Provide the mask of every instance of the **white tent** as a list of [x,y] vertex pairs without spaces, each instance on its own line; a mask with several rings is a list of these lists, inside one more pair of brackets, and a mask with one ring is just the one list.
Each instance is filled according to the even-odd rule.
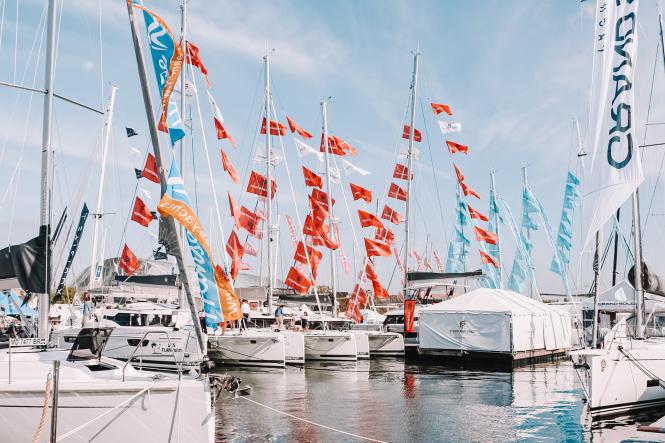
[[419,349],[504,353],[536,350],[553,350],[570,348],[571,330],[571,320],[570,313],[554,308],[511,291],[484,288],[480,288],[461,296],[420,309],[419,318]]

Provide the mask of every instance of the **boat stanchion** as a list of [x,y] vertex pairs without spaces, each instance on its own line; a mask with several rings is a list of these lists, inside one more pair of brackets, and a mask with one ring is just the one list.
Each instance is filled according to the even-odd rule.
[[53,388],[52,397],[51,420],[51,425],[50,442],[55,443],[57,434],[57,414],[58,408],[59,386],[59,377],[60,361],[56,359],[53,363]]

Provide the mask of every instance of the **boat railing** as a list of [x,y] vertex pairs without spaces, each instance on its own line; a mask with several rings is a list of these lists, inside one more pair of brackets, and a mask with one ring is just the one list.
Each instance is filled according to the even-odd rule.
[[[172,343],[171,338],[166,331],[147,331],[141,338],[130,355],[125,364],[122,371],[122,375],[123,383],[125,380],[125,372],[126,368],[134,359],[135,355],[139,348],[143,347],[143,343],[146,338],[151,335],[161,335],[166,336],[169,348],[173,357],[177,371],[179,380],[182,374],[182,362],[179,362],[176,355],[175,348]],[[139,356],[139,370],[142,370],[142,362],[143,356],[141,353]]]

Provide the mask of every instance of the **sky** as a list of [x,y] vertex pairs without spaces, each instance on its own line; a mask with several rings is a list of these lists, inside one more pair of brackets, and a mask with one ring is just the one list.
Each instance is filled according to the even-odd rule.
[[[358,225],[356,209],[375,211],[377,205],[351,201],[348,180],[372,190],[379,202],[386,191],[399,150],[407,144],[400,138],[409,99],[414,50],[421,52],[416,125],[423,133],[413,184],[412,244],[417,251],[436,249],[444,261],[454,219],[455,181],[451,159],[428,103],[448,103],[455,114],[447,120],[462,123],[463,131],[446,138],[469,146],[469,155],[454,157],[470,185],[482,195],[473,207],[487,213],[489,174],[494,171],[498,194],[510,204],[514,214],[521,214],[522,167],[526,167],[529,184],[546,209],[554,231],[558,228],[567,169],[579,170],[573,120],[578,117],[583,138],[587,127],[595,3],[574,0],[448,1],[239,1],[188,1],[188,38],[198,45],[227,128],[238,142],[238,149],[215,139],[211,110],[205,98],[205,83],[197,71],[194,76],[200,96],[201,115],[193,97],[188,102],[193,124],[186,146],[185,183],[211,241],[216,260],[223,263],[223,246],[232,227],[226,192],[251,208],[256,202],[255,196],[243,192],[251,169],[264,173],[266,166],[252,161],[256,152],[266,147],[257,133],[263,100],[263,55],[270,50],[272,95],[278,119],[285,123],[285,113],[314,135],[315,147],[322,128],[320,100],[329,96],[328,129],[357,148],[359,155],[348,159],[371,175],[345,177],[333,188],[345,254],[351,263],[351,273],[345,273],[338,258],[338,288],[349,291],[364,254],[363,237],[374,233]],[[141,167],[150,144],[125,3],[121,0],[59,0],[56,93],[103,110],[113,83],[118,89],[103,201],[103,256],[117,256],[125,242],[140,257],[148,257],[156,246],[157,222],[147,229],[127,220],[137,183],[132,169]],[[36,235],[39,223],[39,181],[43,98],[39,94],[2,87],[0,117],[1,243],[19,243]],[[54,161],[53,219],[68,207],[67,227],[77,220],[83,200],[95,212],[101,162],[101,115],[56,100],[53,131]],[[0,81],[42,88],[44,80],[44,0],[0,0]],[[637,119],[641,145],[665,141],[665,126],[645,126],[653,76],[649,123],[665,122],[663,61],[658,54],[658,1],[643,1],[640,7],[640,36],[636,88]],[[296,217],[294,195],[303,221],[307,200],[292,135],[274,141],[287,160],[274,168],[279,190],[274,207],[279,219],[277,278],[286,277],[293,252],[284,216]],[[661,169],[665,149],[647,147],[642,155],[647,178],[641,193],[645,261],[656,271],[665,267],[660,251],[665,244],[661,229],[665,206]],[[552,253],[542,228],[534,237],[537,284],[540,292],[562,292],[562,283],[549,269]],[[583,208],[575,217],[576,236],[570,273],[575,291],[586,291],[592,279],[590,253],[580,254],[584,225]],[[167,21],[176,36],[180,33],[179,0],[143,2]],[[393,257],[376,259],[381,280],[395,293],[400,286]],[[89,220],[73,270],[80,273],[91,261],[92,224]],[[504,276],[510,271],[516,245],[507,227],[502,230]],[[219,147],[228,153],[243,181],[234,185],[220,167]],[[154,211],[159,197],[159,187],[142,179],[139,193]],[[72,238],[63,237],[54,250],[57,276]],[[466,268],[479,268],[478,244],[472,239]],[[326,256],[320,268],[318,284],[330,283],[330,259]],[[180,153],[162,136],[165,164]],[[223,236],[219,228],[212,192],[214,185],[221,214]],[[618,270],[621,278],[630,266],[621,250]],[[155,77],[149,70],[154,106],[158,107]],[[211,183],[205,155],[205,137],[214,178]],[[301,161],[312,170],[322,171],[310,156]],[[134,128],[140,135],[127,139],[124,127]],[[403,227],[394,228],[399,245],[404,240]],[[385,201],[404,214],[403,202]],[[246,258],[256,273],[260,267],[252,256]],[[623,231],[628,236],[631,227],[624,216]],[[610,260],[603,276],[608,285]],[[349,217],[342,194],[348,199]],[[292,195],[287,170],[293,183]]]

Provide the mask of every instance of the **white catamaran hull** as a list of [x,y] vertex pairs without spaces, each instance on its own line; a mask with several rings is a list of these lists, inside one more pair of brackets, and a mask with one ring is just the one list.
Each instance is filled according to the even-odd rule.
[[357,349],[357,359],[370,359],[370,345],[369,338],[368,334],[364,331],[351,331],[355,336],[356,343]]
[[277,333],[246,330],[238,334],[213,336],[208,336],[208,357],[218,365],[273,367],[284,367],[286,359],[285,340],[283,336]]
[[348,332],[334,331],[314,331],[305,334],[305,357],[307,361],[312,360],[356,361],[358,357],[356,340],[354,334]]
[[393,332],[368,331],[370,354],[371,357],[391,356],[403,356],[405,352],[405,347],[404,338],[400,333]]
[[293,365],[304,365],[305,361],[305,340],[303,332],[283,331],[279,332],[284,337],[285,351],[285,363]]

